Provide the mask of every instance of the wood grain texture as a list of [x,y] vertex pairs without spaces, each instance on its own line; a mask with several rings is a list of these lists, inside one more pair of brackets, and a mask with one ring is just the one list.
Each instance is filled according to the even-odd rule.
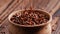
[[0,0],[0,15],[7,9],[10,4],[11,4],[12,0]]
[[60,3],[59,1],[54,8],[50,10],[50,14],[53,16],[55,12],[59,9]]

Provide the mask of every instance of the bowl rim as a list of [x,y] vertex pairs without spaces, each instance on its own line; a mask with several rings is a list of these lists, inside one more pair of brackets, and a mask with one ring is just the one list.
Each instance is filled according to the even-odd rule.
[[[13,11],[8,17],[9,22],[12,24],[16,26],[25,27],[34,27],[43,26],[49,24],[52,20],[52,15],[46,11],[45,10],[37,9],[32,9],[35,10],[42,11],[46,13],[50,16],[49,21],[46,23],[41,24],[37,25],[22,25],[12,22],[10,19],[14,14],[20,11],[26,11],[24,9],[22,10]],[[30,10],[29,8],[28,10]]]

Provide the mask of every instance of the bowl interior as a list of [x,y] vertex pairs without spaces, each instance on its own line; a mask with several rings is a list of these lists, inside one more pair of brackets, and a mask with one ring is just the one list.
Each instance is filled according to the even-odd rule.
[[10,20],[12,16],[16,14],[17,13],[19,13],[21,15],[22,12],[26,10],[17,10],[19,11],[15,11],[9,15],[8,19],[10,22],[11,23],[14,25],[22,27],[33,27],[42,26],[46,25],[51,22],[52,18],[52,16],[47,12],[43,10],[32,10],[34,11],[38,11],[43,14],[47,15],[49,18],[48,22],[42,24],[36,25],[22,25],[15,23],[14,22]]

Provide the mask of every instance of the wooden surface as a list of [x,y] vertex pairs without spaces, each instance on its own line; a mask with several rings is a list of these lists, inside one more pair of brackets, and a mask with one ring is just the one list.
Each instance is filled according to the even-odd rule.
[[[0,24],[1,22],[0,27],[1,25],[3,26],[7,26],[9,24],[8,19],[9,14],[13,12],[13,11],[25,9],[29,9],[31,5],[32,7],[33,5],[33,9],[39,9],[46,10],[48,12],[52,12],[54,13],[50,13],[53,15],[58,8],[60,10],[59,7],[60,9],[60,0],[10,0],[6,0],[5,3],[4,5],[0,4],[3,5],[0,7],[4,7],[3,8],[0,8]],[[53,32],[53,34],[57,34],[58,33],[59,34],[60,31],[59,30],[60,26],[59,28],[59,24],[60,20],[58,22],[58,26],[56,31]],[[56,15],[60,16],[59,12],[60,14],[60,11],[58,11],[58,13],[57,13],[52,17],[58,16]],[[5,8],[6,9],[2,9],[4,8]],[[1,3],[1,0],[0,1]],[[2,0],[2,1],[3,1],[4,0]],[[7,4],[6,2],[7,1]],[[2,24],[3,24],[4,25],[2,25]],[[7,29],[6,28],[6,30],[7,30]],[[58,31],[58,32],[57,33],[57,31]]]

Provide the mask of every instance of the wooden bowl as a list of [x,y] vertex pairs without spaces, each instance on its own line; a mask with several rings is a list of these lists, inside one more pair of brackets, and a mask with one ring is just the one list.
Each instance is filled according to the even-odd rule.
[[52,19],[52,15],[51,15],[46,11],[38,9],[34,9],[35,12],[36,10],[39,11],[44,14],[48,16],[49,18],[48,22],[42,24],[36,25],[22,25],[15,23],[10,20],[12,16],[16,14],[16,13],[20,13],[20,16],[22,12],[26,10],[19,10],[15,11],[9,15],[8,19],[10,23],[16,26],[23,27],[35,27],[44,26],[50,23],[51,23]]

